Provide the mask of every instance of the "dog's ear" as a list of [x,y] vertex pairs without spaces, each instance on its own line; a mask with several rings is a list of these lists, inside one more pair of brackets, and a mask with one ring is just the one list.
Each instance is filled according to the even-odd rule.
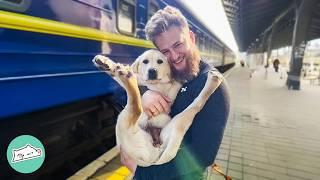
[[141,57],[139,56],[134,62],[131,66],[132,71],[136,74],[138,73],[138,71],[140,60]]

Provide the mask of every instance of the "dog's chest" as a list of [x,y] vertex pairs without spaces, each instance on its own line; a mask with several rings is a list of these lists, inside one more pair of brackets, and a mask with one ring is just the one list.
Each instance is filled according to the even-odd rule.
[[164,95],[168,97],[173,101],[174,101],[182,85],[176,81],[172,81],[168,83],[163,84],[165,83],[153,85],[149,85],[148,87],[151,91],[152,90],[159,92]]

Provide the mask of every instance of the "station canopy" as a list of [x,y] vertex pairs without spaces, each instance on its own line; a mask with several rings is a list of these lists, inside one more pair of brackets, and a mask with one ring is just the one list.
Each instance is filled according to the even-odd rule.
[[[272,46],[272,50],[278,48],[292,44],[292,39],[296,16],[296,7],[304,0],[232,0],[222,0],[225,11],[240,51],[242,52],[247,51],[255,47],[256,51],[266,51],[267,38],[271,33],[273,26],[277,24],[277,28],[274,34]],[[318,1],[316,6],[313,8],[310,23],[307,34],[307,40],[311,40],[320,38],[320,1]]]

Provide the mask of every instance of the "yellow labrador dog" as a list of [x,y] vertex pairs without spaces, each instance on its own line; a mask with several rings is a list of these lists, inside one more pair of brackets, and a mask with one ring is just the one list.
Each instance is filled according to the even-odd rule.
[[[172,118],[167,114],[163,113],[150,118],[143,112],[140,93],[138,88],[138,84],[146,86],[151,90],[157,91],[169,97],[174,100],[182,85],[171,78],[171,73],[169,64],[165,56],[157,50],[148,50],[136,59],[136,60],[130,67],[114,62],[108,58],[101,55],[94,56],[93,62],[96,66],[110,75],[126,90],[127,96],[127,103],[125,107],[118,117],[116,127],[116,131],[117,145],[132,158],[140,166],[148,166],[166,163],[175,157],[185,134],[192,123],[195,116],[203,107],[210,96],[220,84],[222,80],[222,75],[216,71],[209,71],[206,83],[204,87],[196,99],[182,112]],[[155,145],[153,135],[147,132],[148,127],[154,127],[161,128],[160,137],[161,144]]]

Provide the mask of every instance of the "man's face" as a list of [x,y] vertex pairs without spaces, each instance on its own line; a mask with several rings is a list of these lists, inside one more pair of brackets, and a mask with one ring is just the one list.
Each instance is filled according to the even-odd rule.
[[155,43],[160,52],[162,52],[167,58],[170,64],[173,74],[174,78],[181,80],[189,80],[193,78],[198,72],[198,66],[200,57],[195,45],[195,38],[193,32],[189,31],[190,30],[180,28],[175,26],[171,26],[167,31],[162,33],[155,38]]

